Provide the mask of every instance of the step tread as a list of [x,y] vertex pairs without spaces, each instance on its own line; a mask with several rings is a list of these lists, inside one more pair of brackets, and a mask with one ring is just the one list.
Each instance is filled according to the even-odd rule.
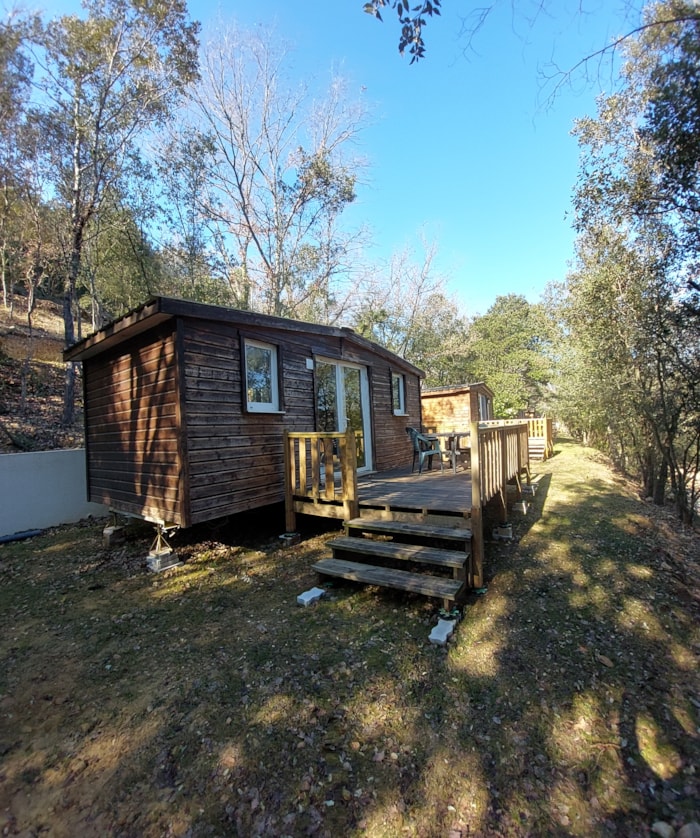
[[464,566],[467,559],[467,552],[410,544],[406,544],[347,536],[342,536],[327,542],[327,546],[334,550],[340,550],[360,555],[379,556],[386,559],[397,559],[453,568],[460,568]]
[[456,528],[417,523],[377,520],[362,518],[356,518],[346,522],[346,528],[378,533],[412,535],[439,538],[445,540],[465,541],[472,538],[472,531],[465,527]]
[[405,571],[385,568],[338,559],[323,559],[312,566],[314,570],[322,574],[380,586],[394,588],[426,595],[448,599],[455,599],[461,590],[464,583],[460,581]]

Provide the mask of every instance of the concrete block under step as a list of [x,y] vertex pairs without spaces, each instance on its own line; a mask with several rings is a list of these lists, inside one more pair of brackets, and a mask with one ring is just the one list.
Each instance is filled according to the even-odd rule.
[[297,603],[305,607],[319,601],[325,594],[325,590],[318,587],[314,587],[306,591],[297,597]]
[[430,644],[445,646],[447,642],[454,632],[457,621],[455,620],[449,620],[439,619],[438,624],[433,628],[429,637]]
[[493,539],[498,540],[512,541],[513,537],[512,524],[506,524],[504,525],[500,525],[494,528],[492,535]]
[[111,525],[104,528],[102,532],[103,546],[106,549],[110,549],[125,542],[126,536],[126,530],[124,526]]

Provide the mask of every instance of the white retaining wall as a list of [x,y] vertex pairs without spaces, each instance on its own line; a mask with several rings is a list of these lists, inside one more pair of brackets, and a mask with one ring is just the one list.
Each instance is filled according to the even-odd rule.
[[60,450],[0,455],[0,536],[76,522],[89,516],[100,517],[108,514],[107,506],[87,502],[85,449],[67,449]]

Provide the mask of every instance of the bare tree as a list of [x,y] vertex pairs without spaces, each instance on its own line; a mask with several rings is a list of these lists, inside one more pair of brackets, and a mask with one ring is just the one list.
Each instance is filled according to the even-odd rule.
[[340,270],[354,241],[340,234],[336,222],[345,207],[354,200],[360,161],[348,154],[365,121],[365,109],[361,102],[350,103],[343,81],[335,77],[323,99],[313,99],[306,86],[290,86],[285,79],[286,50],[274,46],[271,33],[253,34],[230,29],[221,32],[206,44],[201,61],[203,78],[194,90],[191,116],[206,149],[207,186],[203,193],[205,215],[219,224],[221,246],[236,256],[237,266],[229,274],[235,305],[277,315],[328,317]]
[[435,243],[422,240],[422,254],[406,249],[393,255],[386,272],[378,274],[374,273],[368,280],[362,294],[362,303],[354,313],[353,324],[360,333],[386,347],[415,364],[426,372],[426,381],[430,386],[464,381],[467,375],[468,323],[455,300],[448,295],[445,277],[435,270],[437,247]]

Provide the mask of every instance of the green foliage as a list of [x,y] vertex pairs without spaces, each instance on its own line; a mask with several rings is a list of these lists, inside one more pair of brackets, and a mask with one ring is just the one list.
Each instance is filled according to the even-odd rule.
[[700,207],[700,14],[696,4],[680,2],[670,4],[679,16],[684,13],[688,18],[675,27],[662,57],[652,68],[649,77],[648,98],[642,135],[652,146],[654,157],[659,166],[659,189],[665,211],[679,214],[683,222],[683,243],[696,254],[700,254],[700,240],[697,234],[697,225]]
[[69,229],[65,234],[69,257],[66,269],[68,286],[74,288],[78,280],[86,225],[101,210],[102,202],[116,192],[126,195],[128,181],[141,170],[139,141],[145,131],[151,131],[166,122],[179,95],[197,73],[196,42],[197,25],[186,21],[186,7],[180,0],[167,4],[145,4],[126,0],[94,0],[85,4],[87,17],[62,16],[43,25],[37,20],[34,31],[36,61],[40,71],[35,82],[39,95],[36,117],[41,123],[47,142],[41,152],[50,164],[54,198],[70,211]]
[[546,388],[551,376],[551,362],[550,351],[552,327],[542,306],[530,304],[522,295],[498,296],[485,315],[475,318],[470,327],[468,342],[469,355],[468,368],[470,381],[484,381],[494,392],[494,410],[498,418],[511,418],[523,411],[542,412],[546,406]]
[[614,456],[616,463],[640,475],[649,494],[662,503],[668,479],[681,519],[691,520],[698,487],[695,476],[700,462],[700,343],[697,299],[682,279],[695,274],[698,249],[697,225],[699,202],[697,167],[699,145],[692,132],[700,125],[697,114],[697,57],[700,51],[700,18],[696,5],[673,1],[650,6],[645,27],[629,44],[621,91],[600,101],[598,117],[579,121],[577,131],[582,150],[582,166],[575,199],[579,235],[577,267],[568,280],[560,310],[565,338],[559,350],[566,363],[557,385],[561,418]]
[[414,6],[410,6],[410,0],[371,0],[364,4],[364,11],[382,21],[380,9],[389,5],[396,10],[401,30],[398,48],[402,56],[408,46],[412,64],[425,56],[425,47],[421,31],[426,24],[426,16],[440,15],[441,0],[426,0]]

